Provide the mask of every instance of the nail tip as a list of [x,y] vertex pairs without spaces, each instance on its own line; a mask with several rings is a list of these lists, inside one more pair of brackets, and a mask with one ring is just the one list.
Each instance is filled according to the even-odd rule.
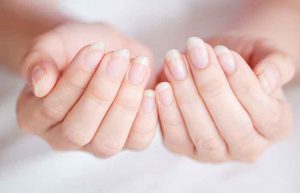
[[179,51],[175,49],[173,49],[169,50],[166,54],[166,56],[165,56],[167,60],[170,60],[175,58],[179,58],[181,55]]
[[169,86],[170,86],[168,82],[163,82],[159,83],[156,87],[155,90],[158,91],[167,90],[165,89],[169,88]]
[[134,58],[133,61],[135,63],[137,63],[145,66],[149,66],[150,61],[148,57],[142,56],[138,56]]
[[152,90],[149,89],[144,91],[144,96],[154,98],[155,96],[155,92]]
[[130,54],[129,50],[127,49],[120,49],[113,52],[113,54],[117,56],[122,57],[129,58]]
[[226,53],[231,51],[225,46],[223,45],[218,45],[214,47],[214,49],[217,54],[222,53]]
[[196,45],[200,45],[200,46],[204,45],[204,41],[200,38],[195,36],[193,36],[187,39],[187,44],[186,42],[187,46],[188,47],[192,47]]
[[102,42],[96,42],[92,44],[91,43],[91,48],[96,50],[100,50],[105,51],[106,47],[106,45]]

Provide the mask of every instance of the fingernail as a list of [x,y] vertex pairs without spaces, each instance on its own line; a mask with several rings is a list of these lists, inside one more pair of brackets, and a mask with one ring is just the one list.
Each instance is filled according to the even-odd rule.
[[214,49],[220,63],[225,73],[230,74],[234,72],[236,68],[236,65],[233,57],[230,51],[227,47],[220,45],[219,45],[214,48]]
[[152,113],[155,106],[155,92],[152,90],[145,90],[144,93],[144,97],[142,101],[142,110],[145,114],[149,114]]
[[42,95],[41,90],[42,89],[41,86],[43,86],[39,83],[42,81],[40,81],[46,73],[44,69],[40,66],[37,66],[33,68],[32,73],[32,78],[31,76],[32,81],[33,91],[36,96],[40,96]]
[[269,93],[271,92],[271,88],[268,81],[262,72],[259,76],[258,74],[258,79],[261,85],[266,92]]
[[95,42],[97,43],[93,43],[91,46],[91,49],[94,50],[100,50],[104,52],[106,48],[106,45],[102,42]]
[[166,55],[166,60],[168,67],[169,68],[171,73],[174,78],[174,79],[179,80],[183,80],[185,79],[187,75],[187,71],[181,55],[178,50],[173,49],[173,50],[168,51]]
[[267,93],[270,93],[278,86],[280,77],[279,70],[275,67],[277,66],[271,65],[265,65],[267,66],[263,71],[263,72],[258,75],[258,80],[259,80],[261,85]]
[[113,52],[110,60],[107,65],[106,69],[106,73],[107,73],[109,77],[115,80],[119,78],[121,76],[125,69],[126,65],[123,64],[126,62],[128,62],[130,53],[129,52],[127,49],[121,49]]
[[119,49],[121,50],[117,50],[113,52],[113,55],[118,57],[129,58],[130,53],[129,50],[125,49]]
[[156,92],[159,100],[163,105],[168,106],[172,104],[173,100],[173,95],[170,84],[166,82],[165,82],[158,84],[156,87]]
[[137,86],[141,84],[143,81],[147,73],[147,70],[149,66],[149,59],[146,57],[141,56],[137,57],[132,60],[132,64],[130,68],[129,75],[129,82],[132,84]]
[[89,69],[95,69],[98,65],[100,62],[103,55],[105,51],[105,44],[101,42],[99,42],[92,44],[90,47],[90,49],[85,58],[85,64],[88,68]]
[[200,69],[205,68],[208,64],[208,54],[206,49],[205,44],[202,39],[196,37],[192,37],[187,40],[187,49],[189,57],[192,63],[195,67],[195,68]]

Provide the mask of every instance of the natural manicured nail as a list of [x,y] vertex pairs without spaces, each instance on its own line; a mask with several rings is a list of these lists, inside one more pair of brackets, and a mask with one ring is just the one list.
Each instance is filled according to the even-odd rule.
[[113,52],[109,62],[108,63],[106,68],[106,72],[109,77],[115,80],[119,78],[121,76],[125,69],[126,65],[123,64],[126,62],[128,62],[130,54],[128,50],[126,49],[121,49]]
[[145,114],[149,114],[153,112],[155,105],[155,92],[152,90],[145,90],[144,93],[144,99],[143,97],[141,108],[142,106],[142,110]]
[[85,64],[88,69],[95,69],[98,65],[100,62],[103,55],[105,51],[105,44],[101,42],[98,42],[91,45],[89,50],[85,58]]
[[233,57],[230,50],[226,47],[221,45],[219,45],[215,47],[215,52],[223,69],[225,73],[230,74],[234,72],[236,68],[236,65]]
[[161,83],[156,86],[156,90],[157,96],[159,100],[163,105],[168,106],[172,104],[173,100],[173,95],[170,84],[166,82],[162,82],[164,83]]
[[185,65],[182,58],[181,54],[177,50],[173,49],[173,50],[168,51],[166,55],[166,59],[167,65],[171,73],[175,80],[183,80],[186,78],[187,74],[186,66]]
[[97,42],[92,44],[91,45],[91,49],[94,50],[100,50],[104,52],[106,48],[106,45],[102,42]]
[[266,67],[263,71],[263,72],[258,75],[258,79],[261,85],[267,93],[271,93],[278,85],[280,81],[280,77],[279,70],[275,67],[277,66],[271,65],[266,65]]
[[115,56],[120,57],[129,58],[130,53],[129,50],[125,49],[120,49],[113,52],[114,57]]
[[141,84],[143,81],[147,73],[147,71],[149,67],[149,59],[146,57],[140,56],[133,58],[129,73],[129,82],[132,84],[137,86]]
[[208,55],[205,44],[202,39],[196,37],[192,37],[187,40],[187,48],[188,54],[192,64],[196,67],[194,68],[200,69],[205,68],[208,64],[209,63],[208,59]]
[[32,73],[31,79],[32,81],[33,91],[35,95],[39,97],[40,96],[43,94],[42,91],[42,87],[43,85],[41,83],[42,78],[46,75],[45,69],[40,66],[37,66],[33,68]]

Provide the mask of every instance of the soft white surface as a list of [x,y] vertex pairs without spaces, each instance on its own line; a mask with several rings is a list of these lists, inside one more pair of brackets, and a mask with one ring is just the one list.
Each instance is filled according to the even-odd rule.
[[[185,158],[174,155],[165,150],[158,136],[149,149],[140,153],[124,152],[114,158],[103,160],[97,159],[87,154],[78,152],[58,153],[51,151],[47,144],[37,137],[21,134],[17,127],[15,119],[15,104],[18,93],[22,85],[21,81],[0,69],[0,193],[19,193],[23,192],[38,193],[64,193],[68,192],[77,193],[97,193],[101,192],[120,193],[136,193],[140,192],[155,193],[159,192],[182,193],[226,193],[239,192],[248,193],[252,192],[261,193],[300,193],[300,187],[300,108],[300,86],[287,90],[288,97],[295,111],[295,132],[290,139],[269,149],[262,159],[256,165],[247,165],[234,163],[219,165],[212,165],[197,163]],[[127,33],[141,40],[154,49],[157,58],[161,59],[166,50],[175,47],[181,47],[188,36],[193,35],[199,35],[204,36],[218,31],[234,14],[234,9],[238,6],[235,1],[220,1],[214,0],[207,2],[195,0],[185,0],[143,1],[139,0],[123,1],[119,0],[107,1],[77,1],[71,0],[64,3],[63,8],[73,15],[89,21],[100,20],[111,22],[121,28]]]

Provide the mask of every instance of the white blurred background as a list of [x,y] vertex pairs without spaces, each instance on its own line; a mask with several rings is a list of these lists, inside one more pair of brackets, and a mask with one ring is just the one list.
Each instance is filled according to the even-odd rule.
[[[257,164],[251,165],[232,163],[217,165],[201,164],[167,152],[161,143],[159,133],[149,149],[141,153],[129,152],[124,152],[117,156],[110,159],[101,160],[87,154],[78,152],[59,153],[52,151],[46,143],[37,137],[22,134],[18,128],[16,122],[15,109],[16,99],[22,86],[22,81],[0,68],[0,193],[19,193],[23,192],[38,193],[49,193],[82,192],[91,193],[108,192],[112,193],[127,192],[133,193],[142,192],[155,193],[159,192],[182,193],[206,192],[213,193],[251,192],[262,193],[270,192],[275,193],[300,193],[300,85],[287,88],[286,92],[295,114],[295,133],[286,141],[271,147]],[[156,0],[150,1],[132,0],[128,1],[116,0],[107,1],[85,0],[69,0],[61,2],[61,10],[83,21],[105,21],[113,24],[128,34],[142,41],[154,50],[158,63],[160,63],[165,52],[171,48],[181,48],[188,37],[194,35],[204,37],[217,33],[222,33],[222,29],[235,15],[234,9],[243,8],[242,4],[235,0],[228,1],[216,0],[207,1],[191,0],[186,1],[178,0]]]

